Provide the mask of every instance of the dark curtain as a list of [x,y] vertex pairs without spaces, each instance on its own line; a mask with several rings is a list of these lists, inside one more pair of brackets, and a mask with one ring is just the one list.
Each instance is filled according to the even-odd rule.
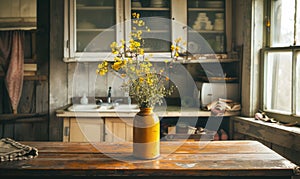
[[20,30],[13,31],[0,31],[0,64],[4,71],[5,75],[5,83],[8,94],[10,101],[12,110],[15,115],[17,112],[18,104],[21,96],[23,83],[24,69],[24,50],[23,43],[24,45],[25,32]]

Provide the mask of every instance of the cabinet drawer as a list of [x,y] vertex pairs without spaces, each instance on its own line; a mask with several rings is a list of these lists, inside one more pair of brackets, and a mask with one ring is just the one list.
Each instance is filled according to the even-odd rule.
[[70,142],[99,142],[103,141],[103,119],[87,118],[72,118],[70,121],[70,133],[69,138]]
[[131,118],[105,118],[105,141],[108,142],[127,141],[133,141],[133,119]]

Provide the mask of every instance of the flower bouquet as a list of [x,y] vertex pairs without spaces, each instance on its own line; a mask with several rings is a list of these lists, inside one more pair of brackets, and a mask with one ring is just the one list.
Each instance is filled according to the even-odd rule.
[[[152,55],[146,56],[144,52],[144,40],[142,37],[143,31],[150,31],[150,29],[146,26],[144,21],[140,17],[139,13],[132,13],[133,18],[132,23],[133,25],[131,35],[129,42],[125,42],[123,39],[120,43],[114,42],[111,44],[111,48],[113,57],[113,63],[111,63],[106,60],[99,64],[96,72],[100,75],[105,75],[107,72],[112,71],[116,72],[123,80],[122,89],[130,95],[137,103],[140,108],[150,107],[154,107],[155,104],[161,104],[164,97],[171,94],[174,90],[174,86],[171,83],[168,75],[166,69],[173,67],[170,60],[165,60],[164,68],[157,68],[151,63],[149,59]],[[174,53],[174,57],[178,56],[179,47],[172,45],[171,48]]]

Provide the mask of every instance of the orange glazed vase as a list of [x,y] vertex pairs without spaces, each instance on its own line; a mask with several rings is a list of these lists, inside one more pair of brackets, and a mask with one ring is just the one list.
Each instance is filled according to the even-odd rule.
[[140,108],[140,111],[135,115],[133,123],[133,156],[140,159],[152,159],[156,158],[160,156],[160,122],[158,116],[154,113],[153,112],[153,108]]

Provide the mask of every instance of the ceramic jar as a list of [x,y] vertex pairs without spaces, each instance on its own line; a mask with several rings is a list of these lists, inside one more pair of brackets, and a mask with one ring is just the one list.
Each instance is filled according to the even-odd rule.
[[133,156],[140,159],[153,159],[159,157],[160,153],[160,122],[158,116],[154,113],[153,112],[153,108],[140,108],[140,111],[135,115],[133,123]]

